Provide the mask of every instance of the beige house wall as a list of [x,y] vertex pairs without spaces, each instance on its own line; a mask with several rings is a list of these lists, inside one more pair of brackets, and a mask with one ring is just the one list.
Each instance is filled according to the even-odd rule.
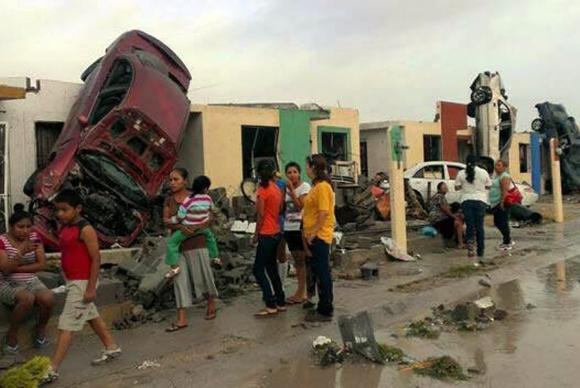
[[247,125],[279,127],[279,114],[277,109],[239,107],[227,106],[192,105],[192,112],[201,114],[203,165],[203,173],[211,178],[213,187],[225,187],[229,195],[239,194],[239,186],[243,178],[242,153],[242,140],[241,129],[242,125]]
[[434,122],[399,121],[393,124],[403,127],[403,136],[404,144],[410,147],[405,151],[404,166],[406,169],[412,167],[417,164],[423,162],[424,157],[423,136],[426,135],[441,135],[441,130],[440,123]]
[[[203,173],[212,178],[212,187],[225,187],[229,195],[239,195],[239,187],[243,177],[241,126],[260,126],[279,127],[279,109],[230,106],[192,105],[192,116],[189,121],[188,128],[180,154],[180,164],[196,175]],[[331,108],[329,119],[311,121],[311,153],[318,153],[317,135],[319,126],[326,126],[347,127],[351,129],[350,134],[352,157],[360,168],[360,152],[358,111],[354,109],[342,108]]]
[[[531,142],[530,133],[515,133],[512,138],[512,142],[510,147],[509,156],[509,170],[511,175],[516,182],[526,182],[530,184],[532,183],[531,174]],[[520,172],[520,168],[519,147],[520,144],[528,144],[528,168],[527,172]]]

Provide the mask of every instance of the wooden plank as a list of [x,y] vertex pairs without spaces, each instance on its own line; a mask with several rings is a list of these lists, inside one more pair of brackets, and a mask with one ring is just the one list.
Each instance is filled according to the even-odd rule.
[[26,90],[23,88],[15,87],[4,85],[0,85],[0,100],[1,100],[24,99],[26,95]]

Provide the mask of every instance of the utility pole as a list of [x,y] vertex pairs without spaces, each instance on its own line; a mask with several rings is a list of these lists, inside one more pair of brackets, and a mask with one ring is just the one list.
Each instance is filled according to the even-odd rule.
[[388,164],[390,192],[391,222],[392,237],[395,242],[403,252],[407,252],[406,211],[404,177],[403,173],[404,171],[402,161],[404,149],[408,148],[402,144],[402,135],[400,127],[396,126],[388,129],[387,134]]
[[563,205],[562,193],[561,178],[560,162],[559,153],[559,141],[556,139],[550,139],[550,155],[552,182],[553,205],[554,217],[554,221],[561,224],[564,220]]

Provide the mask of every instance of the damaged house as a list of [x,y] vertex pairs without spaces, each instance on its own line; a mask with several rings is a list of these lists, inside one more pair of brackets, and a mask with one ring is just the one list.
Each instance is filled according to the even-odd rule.
[[337,162],[351,162],[358,169],[360,162],[358,150],[359,140],[359,117],[357,109],[343,108],[323,108],[315,104],[298,105],[291,103],[280,104],[226,104],[192,105],[190,117],[180,152],[178,165],[185,167],[194,175],[204,174],[211,177],[213,187],[224,187],[229,197],[241,195],[241,184],[246,179],[255,177],[257,163],[261,160],[270,159],[282,170],[285,164],[293,160],[301,165],[305,177],[305,158],[312,153],[323,153],[331,160]]
[[[403,163],[405,170],[424,162],[439,161],[458,162],[463,163],[473,148],[473,134],[476,129],[468,124],[467,105],[458,103],[439,101],[437,105],[436,117],[434,121],[421,121],[399,120],[365,123],[361,123],[360,127],[361,169],[363,174],[372,177],[379,172],[384,172],[388,166],[387,151],[387,129],[392,126],[398,126],[402,129],[403,143],[410,147],[403,153]],[[532,183],[532,156],[539,153],[539,149],[532,150],[532,134],[525,132],[516,132],[512,134],[511,143],[507,151],[510,167],[510,172],[516,182],[523,182]],[[441,180],[454,179],[458,170],[449,170],[448,175],[439,167],[426,167],[417,172],[416,179]],[[432,184],[431,189],[431,195],[436,191],[436,184]],[[534,189],[539,192],[540,188],[534,184]],[[538,167],[538,174],[542,173]],[[421,198],[425,201],[429,198]]]

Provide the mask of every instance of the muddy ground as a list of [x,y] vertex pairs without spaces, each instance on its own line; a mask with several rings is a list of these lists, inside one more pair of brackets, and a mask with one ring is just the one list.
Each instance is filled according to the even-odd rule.
[[[481,386],[523,386],[510,384],[519,381],[501,370],[504,363],[512,363],[520,375],[537,373],[537,382],[545,382],[561,372],[557,386],[564,386],[578,377],[570,366],[571,358],[558,356],[576,337],[572,329],[578,318],[576,314],[577,295],[574,286],[559,299],[558,293],[548,291],[549,285],[542,279],[554,279],[551,264],[580,255],[579,219],[562,225],[550,224],[541,227],[513,229],[517,245],[511,256],[500,254],[491,247],[499,243],[499,233],[488,228],[488,251],[483,269],[456,277],[457,269],[471,264],[462,251],[442,249],[438,239],[416,238],[412,249],[422,254],[423,259],[413,263],[383,262],[380,267],[380,279],[372,281],[354,280],[337,280],[335,286],[336,315],[368,310],[373,318],[379,340],[397,345],[413,356],[451,354],[466,367],[475,366],[483,356],[485,372],[462,384]],[[311,364],[309,354],[312,341],[318,334],[340,339],[336,323],[316,325],[303,323],[304,313],[300,307],[291,308],[286,314],[269,320],[257,321],[252,315],[260,306],[258,292],[251,292],[236,299],[228,305],[221,304],[218,319],[212,322],[203,320],[204,311],[201,306],[190,311],[190,328],[169,335],[163,331],[170,321],[150,323],[134,329],[114,332],[125,353],[117,362],[98,368],[89,367],[89,361],[99,348],[95,336],[83,334],[77,338],[61,371],[62,380],[54,387],[270,387],[299,386],[344,387],[365,386],[444,386],[455,383],[442,382],[399,371],[395,368],[361,364],[323,370]],[[392,337],[410,320],[424,317],[432,307],[442,303],[450,305],[460,300],[490,293],[504,296],[510,318],[485,333],[450,334],[433,341]],[[508,304],[510,298],[536,304],[537,309],[518,312],[517,303]],[[556,334],[563,322],[567,322],[564,342]],[[137,369],[145,361],[153,361],[160,365]],[[539,366],[543,363],[555,372],[539,373]],[[484,277],[493,288],[484,287],[478,283]],[[553,331],[554,337],[544,340],[545,331]],[[518,281],[520,291],[508,291],[514,288],[512,281]],[[550,320],[551,316],[567,316],[567,320]],[[518,332],[510,346],[508,340],[509,334]],[[292,291],[295,284],[289,283],[288,290]],[[512,353],[501,351],[511,347]],[[575,279],[571,269],[569,279]],[[565,283],[576,284],[577,279]]]

